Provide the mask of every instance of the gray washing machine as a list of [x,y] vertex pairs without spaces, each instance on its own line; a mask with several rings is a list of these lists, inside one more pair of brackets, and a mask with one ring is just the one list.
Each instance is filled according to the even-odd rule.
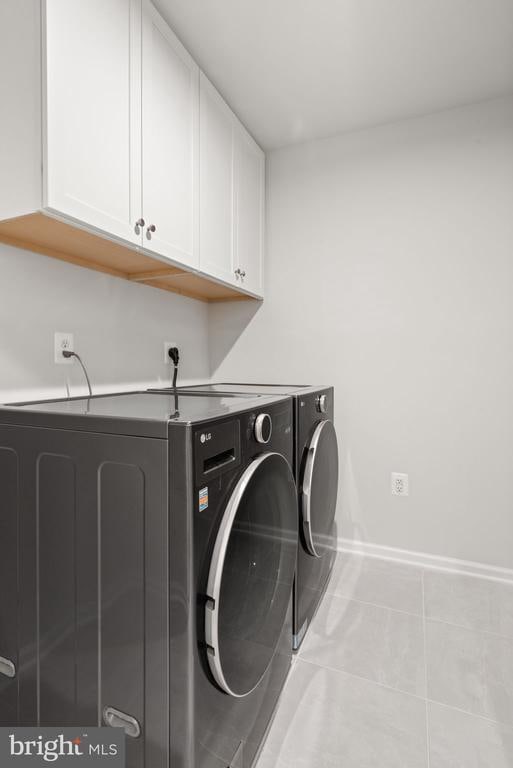
[[337,536],[335,519],[339,469],[337,439],[333,423],[334,411],[334,387],[227,383],[215,383],[182,388],[182,391],[209,393],[215,395],[233,393],[266,396],[289,395],[293,402],[294,436],[294,454],[293,467],[298,490],[300,535],[299,540],[297,568],[294,586],[293,643],[294,650],[298,649],[324,593],[336,557]]
[[0,407],[0,725],[82,726],[99,725],[122,727],[127,734],[127,768],[248,768],[253,764],[290,667],[291,598],[297,547],[297,499],[293,473],[293,417],[290,397],[234,397],[132,393]]

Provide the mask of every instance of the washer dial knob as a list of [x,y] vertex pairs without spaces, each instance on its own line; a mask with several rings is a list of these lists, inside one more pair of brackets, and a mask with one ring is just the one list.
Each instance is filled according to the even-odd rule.
[[257,442],[263,444],[268,443],[271,437],[272,431],[272,421],[270,415],[263,412],[256,417],[254,428],[254,435]]
[[317,399],[317,408],[319,412],[324,414],[327,412],[328,408],[328,400],[327,395],[323,394],[324,395],[320,395]]

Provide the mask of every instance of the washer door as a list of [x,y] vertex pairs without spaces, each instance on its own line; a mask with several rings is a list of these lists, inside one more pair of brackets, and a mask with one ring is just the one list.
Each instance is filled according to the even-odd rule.
[[301,501],[302,525],[305,546],[308,553],[314,557],[321,558],[333,547],[333,529],[335,516],[338,485],[338,450],[336,434],[332,421],[324,420],[317,425],[307,449],[306,458],[304,465]]
[[245,697],[254,690],[265,674],[272,660],[279,641],[289,608],[296,561],[297,539],[297,497],[293,475],[286,459],[278,453],[264,453],[254,460],[240,478],[227,505],[215,542],[208,579],[205,629],[209,665],[214,678],[222,690],[235,697]]

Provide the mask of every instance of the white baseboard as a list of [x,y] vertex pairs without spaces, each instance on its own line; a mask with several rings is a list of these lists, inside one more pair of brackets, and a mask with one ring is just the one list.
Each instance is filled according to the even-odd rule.
[[513,582],[513,569],[504,568],[480,563],[433,555],[343,538],[339,538],[337,545],[338,551],[364,555],[390,561],[431,569],[502,581]]

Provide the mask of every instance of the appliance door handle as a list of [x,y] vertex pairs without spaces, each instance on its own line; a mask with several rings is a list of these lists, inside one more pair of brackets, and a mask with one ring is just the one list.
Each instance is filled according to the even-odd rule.
[[315,558],[320,559],[323,555],[318,552],[315,546],[312,529],[311,498],[311,493],[313,473],[317,449],[323,429],[330,423],[328,420],[323,420],[317,425],[308,449],[304,472],[301,499],[301,506],[303,530],[307,551]]
[[134,738],[138,738],[141,732],[140,725],[137,719],[127,714],[112,707],[109,706],[104,708],[103,717],[105,724],[111,727],[118,728],[122,728],[127,736]]
[[16,675],[16,669],[14,663],[8,659],[0,656],[0,673],[9,678],[14,678]]

